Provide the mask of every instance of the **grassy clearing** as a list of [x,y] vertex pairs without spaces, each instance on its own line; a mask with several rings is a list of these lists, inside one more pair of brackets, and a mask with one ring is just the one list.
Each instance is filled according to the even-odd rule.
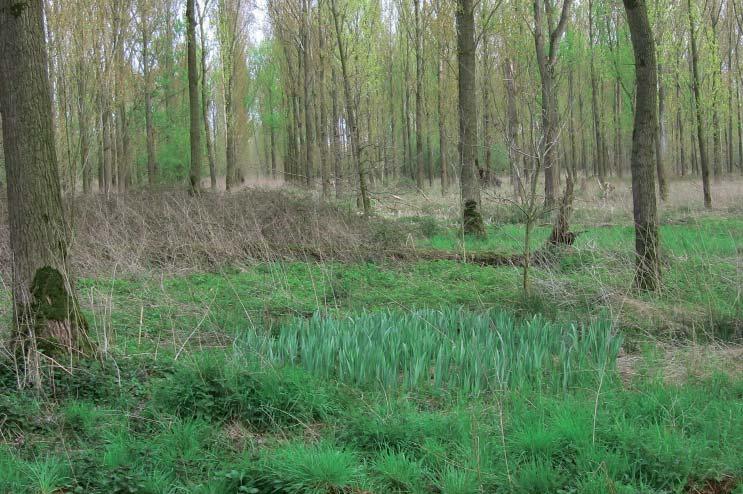
[[[276,218],[290,233],[283,246],[280,227],[255,228],[276,204],[243,219],[236,216],[237,208],[253,202],[241,199],[216,215],[197,204],[187,211],[222,224],[193,236],[175,224],[160,244],[152,240],[163,236],[143,205],[135,211],[146,234],[141,249],[128,254],[138,230],[122,233],[118,245],[108,233],[85,249],[88,276],[79,281],[84,308],[107,361],[75,366],[71,375],[59,367],[46,370],[54,378],[41,393],[16,389],[12,365],[0,359],[0,494],[125,493],[145,494],[338,493],[718,493],[743,492],[743,368],[739,344],[743,319],[741,253],[743,222],[732,205],[709,214],[678,208],[663,211],[664,292],[647,296],[631,291],[633,234],[624,202],[577,210],[575,231],[584,231],[554,264],[533,269],[534,296],[525,299],[520,292],[520,267],[491,268],[451,261],[395,261],[384,258],[384,248],[519,253],[523,231],[505,206],[492,207],[488,241],[461,241],[443,204],[430,206],[423,216],[375,222],[370,228],[344,212],[329,234],[319,226],[331,210],[312,208],[291,195],[291,213]],[[101,205],[86,228],[123,217]],[[307,211],[313,221],[286,223],[298,210]],[[541,246],[550,228],[538,227],[533,247]],[[8,321],[9,295],[2,290],[0,310]],[[218,244],[221,261],[202,254]],[[283,247],[276,259],[270,257],[273,244]],[[165,200],[176,209],[177,196]]]
[[[5,447],[0,447],[0,492],[27,493],[83,492],[88,493],[232,493],[431,492],[454,493],[501,492],[581,492],[672,493],[712,480],[736,479],[743,470],[742,428],[743,386],[722,374],[676,386],[660,381],[650,366],[627,385],[591,351],[571,352],[571,344],[592,345],[593,332],[574,335],[570,330],[532,321],[533,332],[499,312],[483,327],[481,315],[458,311],[450,314],[419,313],[420,320],[452,328],[454,322],[482,338],[492,334],[490,324],[498,329],[499,338],[514,338],[522,344],[503,354],[511,358],[500,384],[481,394],[455,383],[467,374],[451,375],[453,386],[438,386],[436,373],[420,375],[412,354],[399,369],[399,385],[344,376],[337,361],[310,361],[323,342],[303,340],[293,353],[286,334],[305,334],[312,324],[368,326],[410,328],[412,316],[402,313],[310,322],[300,319],[289,322],[274,337],[238,339],[231,349],[184,354],[177,361],[171,356],[118,355],[106,368],[95,364],[70,375],[59,371],[46,399],[28,392],[3,393],[0,399]],[[11,370],[2,368],[4,390],[14,386]],[[283,353],[266,359],[267,338]],[[570,379],[564,380],[566,364],[559,355],[582,356],[569,362]],[[477,351],[464,353],[468,366],[478,365]],[[361,364],[368,358],[362,354],[344,360]],[[449,332],[448,339],[464,341],[470,337]],[[326,338],[327,352],[335,352],[335,343]],[[294,361],[296,365],[276,365],[268,361]],[[428,354],[432,368],[438,359]],[[541,364],[539,373],[527,368]]]

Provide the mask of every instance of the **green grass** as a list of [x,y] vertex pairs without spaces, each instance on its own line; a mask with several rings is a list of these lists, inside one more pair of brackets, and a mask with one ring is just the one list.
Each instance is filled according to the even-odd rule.
[[[639,294],[631,290],[633,230],[625,226],[589,228],[555,265],[533,269],[533,296],[521,296],[519,267],[488,268],[449,261],[365,263],[262,263],[226,271],[175,276],[80,280],[81,298],[95,334],[109,343],[106,363],[79,363],[72,375],[58,368],[47,370],[52,378],[43,391],[17,390],[11,363],[0,362],[0,494],[78,493],[363,493],[681,493],[712,480],[743,480],[743,382],[737,373],[710,372],[687,380],[663,380],[663,355],[653,344],[670,336],[739,339],[743,317],[740,293],[741,219],[708,219],[662,226],[664,289],[660,294]],[[485,241],[462,241],[438,222],[420,219],[418,227],[431,235],[418,241],[420,249],[479,250],[511,254],[520,251],[522,228],[504,221]],[[630,377],[620,377],[614,363],[623,340],[626,348],[647,348]],[[533,247],[541,245],[549,229],[539,227]]]
[[[292,316],[308,317],[315,313],[353,313],[361,310],[439,308],[461,306],[478,311],[506,306],[524,315],[542,314],[551,320],[570,321],[594,318],[605,308],[633,340],[648,332],[654,335],[671,334],[697,338],[719,337],[728,340],[742,337],[743,311],[740,289],[743,279],[739,266],[743,222],[736,220],[711,220],[702,224],[669,225],[662,228],[664,285],[661,294],[644,295],[632,292],[633,262],[633,233],[631,228],[610,227],[588,230],[554,265],[532,269],[533,296],[525,300],[520,289],[521,269],[516,267],[487,268],[450,261],[426,261],[407,263],[260,263],[237,270],[169,277],[104,280],[80,280],[83,301],[92,301],[100,308],[89,317],[99,332],[111,329],[120,344],[129,345],[154,338],[177,352],[186,335],[199,328],[186,346],[213,344],[219,334],[233,335],[244,329],[273,328]],[[517,253],[517,243],[511,244],[508,235],[496,233],[481,244],[468,241],[467,249],[491,249],[509,253]],[[435,237],[427,244],[456,249],[454,237]],[[502,228],[515,231],[520,227],[509,225]]]
[[[536,386],[524,379],[465,398],[458,390],[435,384],[413,386],[393,393],[382,383],[352,384],[324,369],[268,363],[247,340],[239,341],[230,349],[193,353],[176,361],[167,356],[117,356],[118,378],[110,381],[114,366],[92,366],[74,376],[59,374],[56,379],[57,398],[12,389],[11,369],[3,367],[2,416],[14,417],[14,430],[24,438],[14,447],[0,445],[0,493],[74,492],[97,493],[324,493],[335,492],[413,493],[542,492],[631,492],[674,493],[710,479],[743,476],[743,383],[721,374],[673,385],[639,373],[629,384],[620,380],[610,364],[602,376],[590,358],[572,363],[576,378],[556,386]],[[540,339],[521,335],[525,328],[505,315],[496,315],[503,339],[509,331],[532,343],[513,352],[515,361],[537,350]],[[458,325],[465,331],[492,332],[490,325],[478,326],[481,315],[459,313]],[[374,330],[363,319],[383,317],[372,315],[326,322],[347,331],[356,320],[361,334]],[[385,315],[383,321],[401,328],[412,319],[402,313]],[[296,319],[290,327],[307,330],[306,320]],[[586,332],[571,338],[589,342],[594,336]],[[547,361],[558,359],[562,348],[554,347]],[[476,349],[465,354],[472,363],[479,359]],[[567,334],[553,326],[549,332]],[[281,342],[281,330],[273,338]]]

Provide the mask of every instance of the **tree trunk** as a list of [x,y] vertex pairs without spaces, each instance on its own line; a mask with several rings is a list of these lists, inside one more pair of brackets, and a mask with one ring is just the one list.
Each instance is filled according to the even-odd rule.
[[[534,38],[537,62],[541,81],[542,134],[539,150],[540,158],[543,162],[545,181],[545,206],[549,208],[555,204],[555,191],[558,175],[557,171],[558,129],[559,122],[558,111],[558,103],[555,71],[560,41],[566,29],[571,5],[573,0],[563,0],[559,21],[554,27],[553,10],[557,7],[549,0],[546,5],[542,0],[534,0]],[[544,25],[544,11],[546,6],[548,33],[545,40]]]
[[305,124],[305,181],[306,187],[311,187],[312,185],[315,164],[314,160],[315,156],[315,145],[313,95],[312,75],[313,71],[309,69],[311,63],[310,38],[309,0],[302,0],[303,18],[302,37],[303,77],[303,96],[304,100]]
[[331,97],[332,101],[333,137],[333,146],[332,151],[334,163],[335,195],[337,199],[343,197],[343,172],[341,152],[341,142],[340,115],[338,103],[338,88],[337,71],[334,64],[331,71],[332,87]]
[[201,52],[200,56],[201,76],[201,109],[204,132],[210,176],[210,188],[214,191],[217,187],[216,162],[214,146],[212,140],[208,111],[209,107],[209,93],[207,83],[207,57],[206,36],[204,28],[204,20],[207,12],[201,12],[199,18],[200,42]]
[[331,195],[331,176],[328,147],[328,127],[326,93],[327,85],[325,51],[325,34],[322,29],[324,25],[318,12],[318,34],[320,67],[319,72],[320,83],[318,92],[318,96],[320,109],[319,114],[319,141],[322,188],[322,197],[327,200]]
[[415,34],[415,50],[416,72],[415,102],[416,106],[415,113],[416,161],[416,185],[419,190],[423,190],[424,172],[423,137],[423,66],[422,43],[422,35],[420,5],[420,0],[413,0],[414,8]]
[[29,0],[21,4],[11,0],[0,0],[0,112],[3,122],[2,130],[6,172],[10,241],[12,253],[12,281],[15,328],[12,335],[15,351],[24,357],[19,383],[32,382],[40,384],[40,356],[76,358],[85,354],[92,348],[85,332],[87,326],[78,304],[67,260],[70,233],[64,219],[52,120],[51,99],[41,0]]
[[196,33],[195,35],[196,24],[194,0],[187,0],[186,5],[187,31],[187,54],[188,76],[189,102],[190,128],[190,158],[189,191],[192,195],[199,195],[201,188],[201,153],[199,113],[200,105],[198,87],[198,72],[196,54]]
[[151,187],[157,183],[157,167],[155,151],[155,144],[154,127],[152,103],[152,83],[149,48],[150,44],[150,34],[147,16],[147,12],[142,12],[142,58],[144,82],[145,117],[147,160],[148,183]]
[[593,123],[595,138],[594,172],[598,172],[599,181],[603,184],[605,178],[604,144],[601,129],[601,112],[598,101],[598,83],[595,66],[594,41],[593,4],[593,0],[589,0],[589,42],[591,47],[590,60],[591,95]]
[[359,134],[356,117],[354,100],[352,96],[350,82],[347,65],[347,56],[345,47],[343,40],[339,16],[336,5],[336,0],[331,0],[331,9],[335,27],[337,44],[340,58],[344,92],[346,104],[346,116],[350,129],[350,137],[353,156],[358,173],[359,183],[359,189],[364,215],[368,217],[371,213],[371,206],[366,183],[367,181],[365,165],[362,160],[359,139]]
[[449,185],[448,168],[448,162],[447,158],[448,148],[446,136],[446,113],[444,103],[445,99],[444,90],[446,60],[444,58],[443,50],[440,46],[439,51],[439,57],[437,75],[438,120],[439,140],[439,162],[441,178],[441,189],[442,195],[446,194]]
[[660,283],[659,238],[655,184],[655,170],[653,140],[657,133],[656,102],[657,80],[657,70],[653,37],[644,0],[624,0],[631,35],[636,67],[636,95],[632,153],[631,162],[636,255],[637,261],[635,283],[640,290],[658,290]]
[[658,180],[660,197],[663,202],[667,201],[669,193],[665,173],[665,163],[667,152],[667,134],[665,120],[666,116],[665,103],[665,85],[663,79],[663,71],[662,64],[658,62],[658,87],[657,91],[658,107],[658,134],[656,140],[656,171]]
[[91,193],[91,173],[89,159],[89,137],[88,120],[86,102],[86,91],[85,76],[83,68],[83,62],[81,58],[78,62],[77,78],[78,100],[77,110],[79,131],[80,147],[80,166],[82,177],[83,192],[86,196]]
[[510,171],[512,178],[514,197],[519,198],[524,201],[525,197],[519,163],[517,146],[518,126],[518,118],[516,104],[515,74],[513,60],[509,58],[504,62],[504,75],[506,87],[507,109],[507,141],[509,162],[511,170]]
[[701,91],[700,86],[701,82],[699,74],[698,61],[698,53],[696,36],[696,32],[692,7],[692,0],[687,0],[688,18],[690,30],[691,52],[691,57],[690,61],[692,74],[692,85],[696,115],[697,133],[697,137],[703,185],[704,204],[706,208],[711,208],[712,204],[709,176],[709,166],[706,147],[706,143],[704,138],[703,115],[703,111],[701,101]]
[[465,234],[484,237],[486,232],[481,213],[480,194],[480,188],[475,169],[475,161],[477,150],[477,134],[476,81],[476,55],[474,9],[473,0],[458,0],[456,15],[459,79],[458,83],[459,149],[461,195],[463,211],[463,229]]

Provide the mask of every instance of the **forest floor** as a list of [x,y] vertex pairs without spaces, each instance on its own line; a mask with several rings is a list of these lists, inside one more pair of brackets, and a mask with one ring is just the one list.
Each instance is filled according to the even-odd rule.
[[[77,204],[74,256],[82,302],[103,361],[45,368],[49,380],[42,391],[17,390],[11,359],[0,359],[0,493],[443,493],[742,493],[743,483],[743,180],[727,180],[713,186],[714,210],[704,211],[698,183],[673,181],[670,201],[660,207],[664,290],[651,296],[631,290],[634,242],[629,187],[621,181],[607,197],[592,182],[578,188],[572,228],[581,235],[551,262],[531,269],[531,296],[522,295],[520,266],[492,267],[432,257],[476,252],[515,255],[523,250],[523,225],[508,198],[508,185],[484,191],[483,211],[488,224],[487,240],[462,239],[458,232],[455,190],[443,197],[437,188],[419,194],[404,190],[374,194],[375,220],[366,223],[348,203],[325,206],[297,191],[256,190],[190,200],[180,193],[83,200]],[[532,246],[539,249],[550,232],[547,220],[537,227]],[[9,321],[9,293],[0,292],[0,320]],[[7,240],[0,237],[0,265],[7,266]]]

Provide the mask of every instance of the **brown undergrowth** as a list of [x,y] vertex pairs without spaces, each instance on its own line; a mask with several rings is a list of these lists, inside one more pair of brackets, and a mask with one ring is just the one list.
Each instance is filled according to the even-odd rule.
[[[232,194],[218,193],[204,193],[199,197],[191,197],[181,190],[132,191],[126,194],[98,195],[77,198],[68,204],[73,211],[74,234],[71,256],[76,273],[87,276],[115,273],[138,274],[154,269],[170,273],[212,270],[248,262],[283,260],[314,260],[362,261],[386,258],[389,251],[403,249],[406,235],[402,228],[389,220],[379,219],[366,220],[352,210],[325,203],[301,193],[288,190],[246,189]],[[0,269],[8,280],[11,255],[8,242],[8,226],[3,222],[0,226]],[[0,200],[0,217],[6,218],[4,202]]]

